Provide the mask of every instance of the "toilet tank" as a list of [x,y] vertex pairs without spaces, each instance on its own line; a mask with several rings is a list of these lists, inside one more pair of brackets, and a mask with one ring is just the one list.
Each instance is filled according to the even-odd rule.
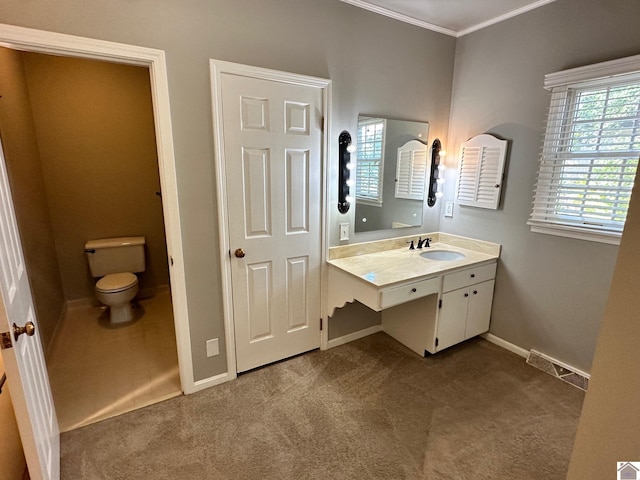
[[89,240],[85,245],[85,252],[87,256],[91,273],[93,277],[101,277],[109,274],[129,272],[135,273],[144,271],[146,266],[144,249],[145,241],[145,237],[119,237],[94,240]]

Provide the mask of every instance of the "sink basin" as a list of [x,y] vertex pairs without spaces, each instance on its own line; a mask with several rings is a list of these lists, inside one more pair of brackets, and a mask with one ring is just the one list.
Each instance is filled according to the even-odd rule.
[[420,254],[421,257],[432,260],[445,261],[450,261],[464,259],[465,255],[457,252],[445,250],[428,250]]

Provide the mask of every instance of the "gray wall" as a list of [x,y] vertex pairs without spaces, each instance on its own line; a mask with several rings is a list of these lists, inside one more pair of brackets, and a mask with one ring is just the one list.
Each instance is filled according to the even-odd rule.
[[[218,256],[218,234],[214,185],[214,159],[209,68],[208,59],[213,58],[327,78],[333,81],[332,161],[337,158],[337,136],[342,129],[355,130],[358,112],[375,112],[397,118],[420,118],[430,122],[430,136],[442,138],[448,130],[448,124],[455,43],[454,38],[401,23],[335,0],[194,0],[186,3],[173,0],[151,0],[95,2],[80,0],[61,0],[54,3],[43,0],[3,0],[0,12],[0,22],[16,25],[161,49],[166,52],[184,249],[187,293],[193,351],[194,377],[198,380],[226,371],[224,354],[206,359],[205,340],[214,337],[224,338],[220,284],[221,280]],[[337,199],[335,162],[331,162],[329,176],[331,194],[328,200],[332,244],[337,242],[337,223],[341,221],[335,207]]]
[[[526,223],[530,212],[540,149],[549,96],[542,86],[545,74],[565,69],[636,54],[640,51],[640,2],[634,0],[559,0],[548,5],[461,38],[457,42],[449,140],[447,145],[449,166],[456,162],[460,144],[473,135],[488,132],[510,141],[510,150],[501,206],[497,211],[456,207],[454,219],[442,218],[441,231],[474,237],[503,244],[503,249],[497,277],[490,332],[525,349],[534,348],[586,371],[590,370],[597,336],[610,285],[618,248],[604,244],[531,233]],[[447,198],[452,198],[455,178],[450,168],[447,184]]]

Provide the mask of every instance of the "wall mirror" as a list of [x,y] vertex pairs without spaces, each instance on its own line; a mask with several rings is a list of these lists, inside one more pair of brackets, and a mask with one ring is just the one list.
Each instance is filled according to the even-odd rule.
[[426,180],[430,165],[430,149],[428,143],[428,123],[387,118],[371,115],[359,115],[356,141],[355,233],[398,228],[414,227],[422,225]]

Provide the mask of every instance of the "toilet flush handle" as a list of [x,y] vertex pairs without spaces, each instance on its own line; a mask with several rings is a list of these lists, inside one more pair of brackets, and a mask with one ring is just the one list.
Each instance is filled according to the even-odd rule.
[[84,251],[85,253],[89,253],[94,254],[96,252],[95,249],[85,249]]

